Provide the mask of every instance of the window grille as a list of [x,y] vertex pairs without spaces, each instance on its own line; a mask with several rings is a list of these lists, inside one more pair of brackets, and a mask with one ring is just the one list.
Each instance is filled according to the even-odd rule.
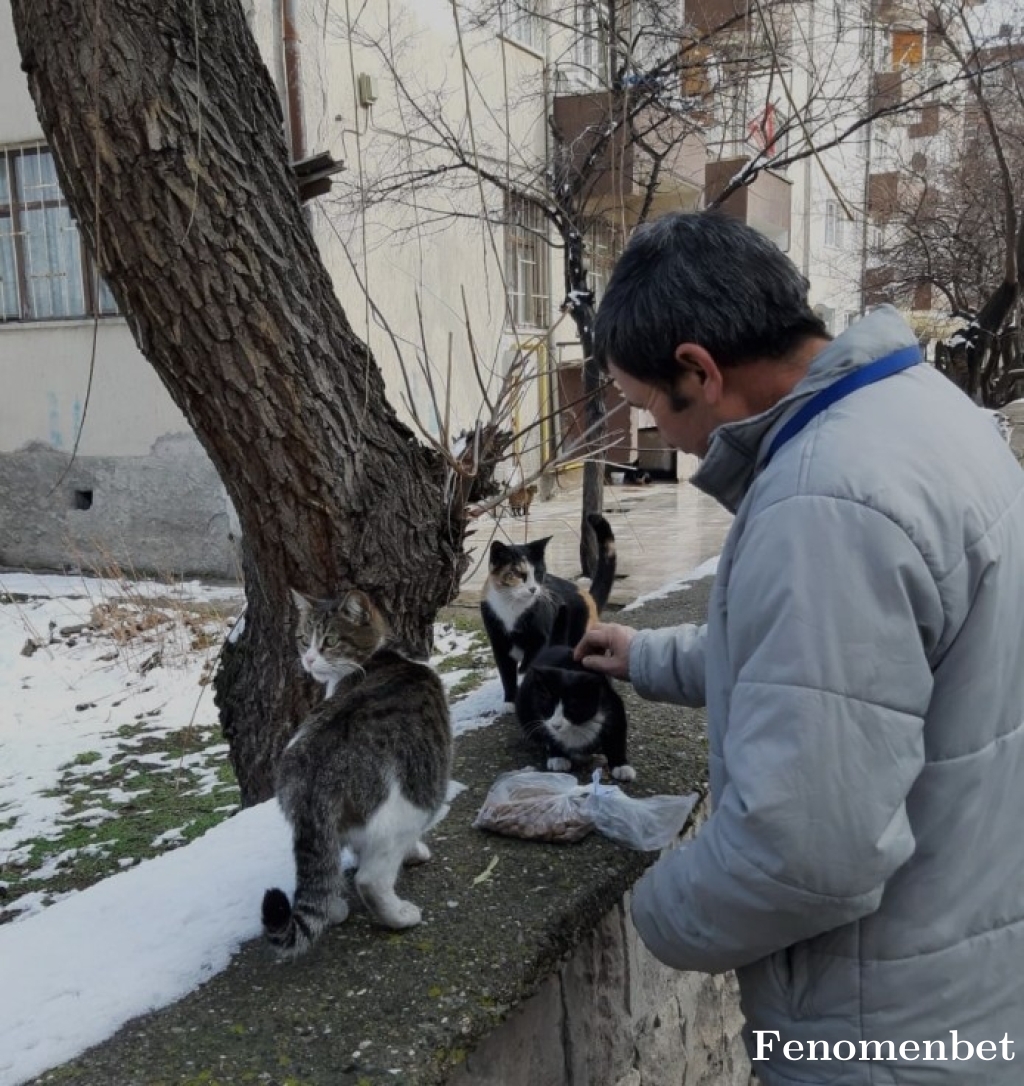
[[543,328],[548,327],[550,314],[548,222],[540,209],[522,198],[512,197],[508,199],[505,235],[506,284],[508,293],[510,317],[516,326]]
[[100,279],[83,247],[80,234],[60,189],[52,154],[43,144],[14,148],[0,148],[0,321],[37,321],[117,314],[116,304],[105,283]]

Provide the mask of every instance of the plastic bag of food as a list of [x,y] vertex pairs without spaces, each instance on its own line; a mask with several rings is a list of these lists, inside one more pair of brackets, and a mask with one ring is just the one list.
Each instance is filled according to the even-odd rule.
[[582,813],[602,835],[629,848],[644,851],[658,851],[675,842],[685,825],[699,797],[696,792],[684,796],[660,795],[639,798],[627,796],[617,785],[605,785],[601,783],[601,770],[595,770],[592,784],[582,804]]
[[591,789],[590,785],[581,786],[573,775],[527,769],[503,773],[492,785],[473,824],[475,828],[527,839],[560,842],[578,841],[592,831],[594,825],[582,812],[582,802]]

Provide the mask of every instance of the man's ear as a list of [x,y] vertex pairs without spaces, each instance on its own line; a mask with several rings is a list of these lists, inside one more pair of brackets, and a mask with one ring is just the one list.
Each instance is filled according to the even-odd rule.
[[722,396],[724,381],[722,371],[708,351],[699,345],[685,342],[677,347],[674,356],[680,368],[682,378],[680,391],[690,395],[696,392],[708,403],[716,403]]

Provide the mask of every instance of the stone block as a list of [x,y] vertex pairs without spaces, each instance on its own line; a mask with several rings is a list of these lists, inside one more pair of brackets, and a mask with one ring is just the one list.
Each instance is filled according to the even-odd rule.
[[448,1086],[564,1086],[568,1082],[565,1052],[563,1045],[563,1017],[561,984],[558,976],[550,976],[538,992],[519,1006],[469,1054],[463,1066],[448,1079]]
[[627,1073],[633,1062],[632,1022],[628,1007],[629,987],[624,936],[624,916],[621,904],[612,909],[584,939],[561,971],[567,1066],[573,1083],[615,1082]]

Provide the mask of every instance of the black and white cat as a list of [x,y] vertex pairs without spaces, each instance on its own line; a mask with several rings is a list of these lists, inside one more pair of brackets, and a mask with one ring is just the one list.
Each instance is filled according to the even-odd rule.
[[613,585],[616,565],[615,539],[610,526],[603,516],[592,514],[588,519],[595,532],[599,548],[598,564],[589,591],[546,571],[544,554],[549,537],[522,544],[507,544],[496,540],[491,544],[489,573],[481,602],[481,613],[501,679],[506,703],[515,703],[519,674],[524,674],[538,653],[551,642],[557,619],[559,630],[556,641],[573,647],[598,616],[606,603]]
[[356,888],[373,919],[386,927],[400,929],[420,923],[420,908],[398,897],[394,888],[403,863],[421,863],[431,856],[421,837],[442,815],[448,789],[452,747],[449,713],[443,685],[433,668],[410,659],[389,645],[387,622],[366,594],[354,589],[335,601],[313,601],[293,592],[299,615],[300,658],[305,671],[327,686],[328,696],[302,723],[282,754],[275,773],[276,796],[292,828],[297,885],[292,903],[280,888],[266,891],[261,909],[265,936],[283,957],[295,957],[307,951],[330,923],[340,923],[349,913],[341,861],[341,848],[347,845],[357,859]]
[[612,778],[622,781],[634,780],[636,775],[627,758],[627,719],[624,704],[606,676],[585,669],[574,660],[572,648],[554,645],[541,650],[526,673],[516,699],[516,713],[521,725],[529,738],[542,746],[546,754],[546,768],[552,771],[571,771],[574,765],[588,760],[597,754],[605,755]]

